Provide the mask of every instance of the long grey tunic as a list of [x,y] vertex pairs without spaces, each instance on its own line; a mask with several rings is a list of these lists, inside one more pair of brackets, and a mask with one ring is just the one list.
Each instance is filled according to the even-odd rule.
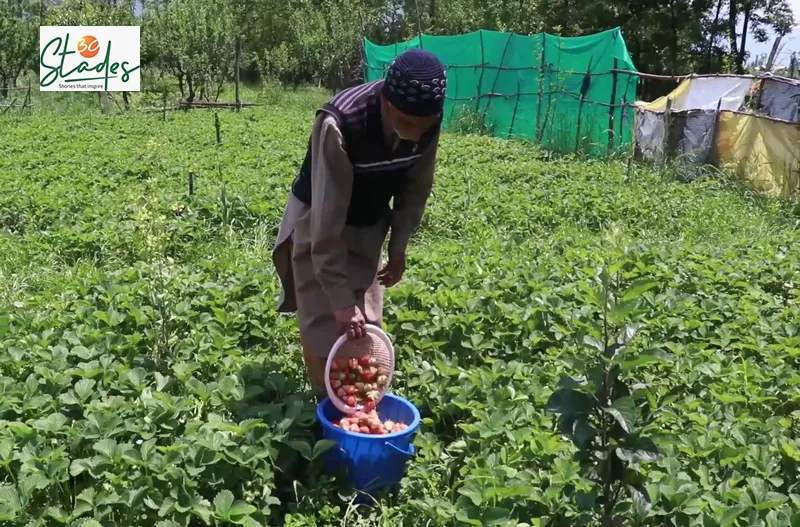
[[[311,207],[300,201],[290,193],[273,252],[273,262],[281,281],[281,291],[278,312],[297,312],[302,343],[317,357],[326,357],[342,331],[333,316],[333,311],[356,305],[360,307],[368,323],[381,325],[384,290],[375,277],[381,264],[381,253],[386,237],[391,229],[388,251],[404,253],[414,230],[419,226],[431,191],[439,137],[422,154],[410,172],[411,182],[402,195],[394,196],[393,211],[375,226],[355,227],[345,223],[353,181],[353,169],[346,152],[343,137],[333,117],[321,112],[314,122],[311,139],[312,148],[311,175],[313,200]],[[385,127],[387,144],[397,140],[394,132]]]

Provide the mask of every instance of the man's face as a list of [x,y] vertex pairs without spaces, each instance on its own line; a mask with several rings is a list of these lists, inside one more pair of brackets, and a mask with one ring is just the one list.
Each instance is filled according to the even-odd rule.
[[419,117],[403,113],[392,105],[387,100],[383,99],[387,115],[391,126],[400,138],[414,142],[418,142],[423,134],[432,126],[436,123],[439,117],[438,115],[423,117]]

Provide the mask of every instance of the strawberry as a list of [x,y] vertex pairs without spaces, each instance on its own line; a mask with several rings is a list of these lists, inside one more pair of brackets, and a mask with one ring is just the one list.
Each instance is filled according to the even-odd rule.
[[338,379],[332,379],[331,382],[331,386],[333,390],[337,390],[342,387],[342,384],[340,380]]
[[365,392],[365,384],[361,382],[356,382],[354,386],[355,386],[356,391],[361,394]]
[[362,377],[365,381],[370,382],[374,379],[377,372],[377,369],[373,367],[367,367],[369,368],[363,370]]
[[344,385],[343,388],[346,394],[349,395],[353,395],[357,392],[355,386],[351,385]]
[[375,402],[372,400],[367,400],[365,404],[365,410],[370,411],[374,410],[375,406]]
[[364,434],[368,434],[370,433],[370,429],[366,426],[361,426],[359,431]]
[[392,432],[394,428],[395,424],[393,421],[389,420],[388,419],[385,423],[384,421],[384,426],[387,431],[388,432]]
[[345,398],[347,395],[343,387],[341,387],[337,389],[336,393],[339,398]]
[[338,371],[339,369],[339,365],[337,361],[335,360],[331,362],[331,370],[334,371]]
[[371,359],[372,358],[368,355],[364,355],[359,358],[359,363],[362,367],[366,367],[370,365],[369,363]]
[[368,366],[373,367],[377,367],[378,365],[378,360],[374,357],[370,357],[368,361]]
[[384,375],[380,375],[376,380],[378,385],[381,387],[385,386],[387,384],[388,380],[386,376]]
[[358,359],[354,358],[352,358],[348,361],[348,365],[351,370],[355,370],[358,368],[359,364]]
[[351,407],[355,407],[356,405],[356,399],[353,395],[349,395],[346,400],[346,404]]
[[388,375],[388,373],[385,368],[381,367],[378,367],[377,370],[377,375],[381,376],[382,375]]

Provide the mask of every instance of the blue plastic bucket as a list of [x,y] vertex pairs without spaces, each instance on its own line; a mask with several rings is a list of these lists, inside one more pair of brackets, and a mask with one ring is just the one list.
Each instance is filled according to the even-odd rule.
[[333,424],[346,415],[336,408],[329,398],[324,399],[317,407],[317,417],[322,427],[323,438],[335,441],[339,448],[333,448],[327,452],[324,462],[326,472],[330,475],[336,474],[343,466],[347,469],[349,480],[357,490],[369,493],[378,491],[384,488],[397,486],[403,477],[407,460],[416,453],[412,441],[421,421],[419,412],[415,406],[403,398],[387,393],[377,406],[378,413],[382,421],[390,420],[407,424],[408,428],[404,431],[382,435],[373,435],[350,432],[334,426]]

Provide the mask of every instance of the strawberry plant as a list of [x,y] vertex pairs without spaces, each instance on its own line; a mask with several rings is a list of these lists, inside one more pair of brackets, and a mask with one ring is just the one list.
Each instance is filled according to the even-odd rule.
[[[270,256],[292,178],[304,153],[313,112],[327,94],[299,91],[274,104],[218,115],[223,142],[217,143],[213,116],[203,111],[106,115],[39,105],[30,115],[0,116],[0,505],[0,525],[14,526],[391,525],[572,527],[603,524],[604,518],[632,527],[791,527],[800,524],[800,328],[800,231],[790,206],[741,192],[718,177],[683,182],[632,164],[555,158],[524,142],[456,134],[443,135],[432,198],[409,250],[404,280],[386,293],[383,325],[393,341],[397,362],[390,390],[413,401],[423,416],[400,492],[369,508],[357,505],[347,480],[324,473],[322,459],[332,444],[314,435],[315,404],[309,391],[294,317],[274,312],[279,289]],[[366,378],[349,384],[355,398],[380,380],[367,363]],[[602,239],[612,224],[620,227],[625,244]]]

